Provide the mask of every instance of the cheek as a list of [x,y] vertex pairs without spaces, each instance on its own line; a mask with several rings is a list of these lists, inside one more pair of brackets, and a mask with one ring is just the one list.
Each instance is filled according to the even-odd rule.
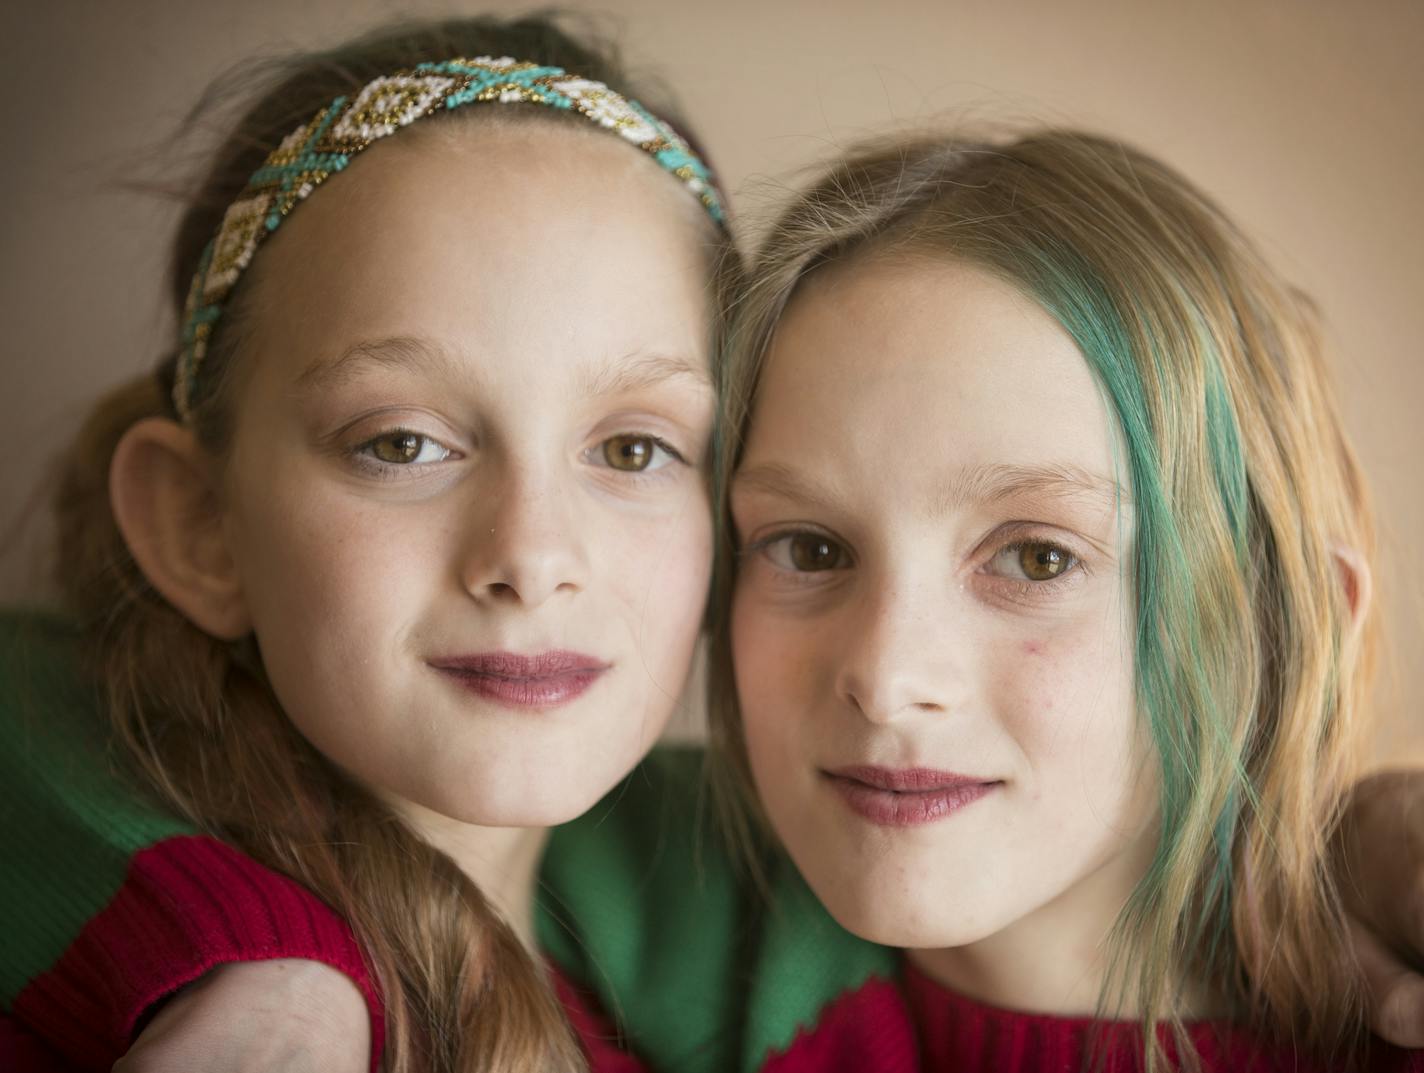
[[[704,610],[711,573],[713,532],[709,505],[705,493],[700,489],[688,494],[677,511],[665,519],[641,527],[629,542],[648,550],[651,559],[643,558],[642,569],[630,569],[627,589],[646,601],[650,610],[656,609],[675,621],[700,620]],[[612,562],[625,562],[629,559],[624,548],[616,552]]]
[[774,800],[778,787],[788,788],[801,751],[801,739],[814,706],[814,677],[807,629],[799,629],[759,607],[754,597],[734,595],[730,625],[734,679],[749,758],[763,797]]
[[274,624],[320,621],[324,632],[369,625],[372,618],[399,614],[399,608],[421,590],[420,576],[438,573],[444,559],[431,536],[442,531],[444,522],[438,517],[389,519],[377,505],[338,495],[322,495],[309,484],[304,487],[270,487],[264,495],[249,498],[247,509],[237,521],[237,553],[244,583],[254,604],[254,619]]
[[346,494],[338,484],[305,478],[295,464],[282,476],[246,491],[233,514],[235,548],[257,640],[271,681],[286,710],[296,719],[328,718],[322,714],[361,704],[365,697],[386,696],[399,677],[399,662],[422,623],[419,612],[447,570],[450,521],[435,508],[403,506],[400,511]]
[[627,632],[632,649],[637,652],[651,689],[672,699],[682,690],[701,630],[711,572],[712,524],[706,493],[699,487],[690,490],[672,509],[648,516],[604,511],[585,520],[586,530],[595,535],[589,550],[598,600],[617,621],[610,621],[607,628]]
[[1118,828],[1136,795],[1143,770],[1143,738],[1135,703],[1130,632],[1126,625],[1114,626],[1115,616],[1105,612],[1002,647],[995,658],[992,680],[1002,718],[1032,774],[1028,784],[1034,799],[1063,815],[1089,815]]

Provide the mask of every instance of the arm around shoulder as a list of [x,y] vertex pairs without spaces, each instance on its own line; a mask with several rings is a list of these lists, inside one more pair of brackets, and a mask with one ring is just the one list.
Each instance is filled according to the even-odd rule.
[[0,1005],[18,1025],[78,1067],[108,1069],[132,1045],[137,1030],[162,1002],[224,964],[304,958],[330,968],[343,986],[365,998],[371,1052],[379,1055],[384,1033],[380,997],[354,937],[343,919],[306,889],[153,806],[113,768],[105,749],[97,696],[82,671],[74,630],[53,616],[0,615],[0,822],[0,907],[7,924],[0,932]]

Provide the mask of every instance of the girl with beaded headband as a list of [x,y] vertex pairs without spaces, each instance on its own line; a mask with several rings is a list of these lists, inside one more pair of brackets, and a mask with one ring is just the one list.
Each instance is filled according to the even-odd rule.
[[1308,303],[1280,281],[1219,209],[1172,170],[1121,143],[1050,129],[997,143],[928,136],[860,146],[793,202],[770,233],[734,322],[724,406],[729,527],[714,588],[713,733],[724,763],[727,811],[752,845],[763,831],[782,844],[830,913],[851,932],[908,950],[908,1005],[930,1067],[971,1070],[1424,1068],[1424,1056],[1366,1043],[1358,970],[1328,854],[1368,727],[1363,693],[1373,648],[1369,603],[1372,526],[1363,480],[1338,418]]
[[[711,556],[704,459],[714,408],[712,348],[717,276],[735,262],[718,191],[702,159],[674,128],[628,96],[615,62],[539,18],[462,20],[389,29],[292,64],[248,112],[181,222],[173,267],[184,296],[179,354],[101,402],[66,460],[57,493],[62,584],[90,646],[106,711],[124,755],[153,793],[193,825],[315,893],[348,922],[360,947],[336,959],[380,1004],[372,1062],[387,1070],[572,1070],[611,1060],[590,1012],[530,954],[535,871],[547,829],[588,809],[641,759],[674,709],[699,632]],[[155,978],[132,1010],[98,1009],[77,1030],[48,1033],[73,1063],[108,1067],[85,1040],[113,1018],[122,1037],[156,997],[188,980]],[[14,1002],[15,1017],[43,1034],[44,989],[64,988],[61,963]],[[310,904],[297,894],[268,928],[321,935]],[[221,853],[196,861],[177,845],[179,873],[236,867],[230,887],[248,882],[245,864]],[[37,943],[6,970],[23,979],[49,956]],[[89,993],[74,1003],[127,1000]],[[585,1034],[576,1040],[559,1000]]]

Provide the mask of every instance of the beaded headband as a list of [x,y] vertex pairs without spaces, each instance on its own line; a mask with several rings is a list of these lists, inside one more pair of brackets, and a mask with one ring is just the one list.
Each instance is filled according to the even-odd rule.
[[724,223],[722,200],[706,164],[668,124],[600,82],[585,79],[557,67],[503,58],[482,57],[429,62],[373,80],[352,97],[340,96],[286,137],[249,179],[240,197],[228,208],[216,236],[205,248],[187,298],[173,393],[178,413],[186,421],[190,416],[197,378],[213,331],[228,298],[261,243],[277,228],[297,204],[368,146],[422,117],[474,103],[531,103],[570,111],[610,130],[643,150],[694,194],[715,223]]

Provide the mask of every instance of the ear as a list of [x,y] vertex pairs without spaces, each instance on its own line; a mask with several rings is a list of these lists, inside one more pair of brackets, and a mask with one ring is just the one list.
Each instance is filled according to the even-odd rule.
[[1334,544],[1331,549],[1350,614],[1350,624],[1348,638],[1352,641],[1358,636],[1371,605],[1373,592],[1372,572],[1366,557],[1357,549],[1343,544]]
[[117,524],[133,557],[146,578],[163,597],[199,628],[220,639],[235,640],[250,632],[251,624],[235,562],[228,547],[221,515],[215,464],[190,430],[167,418],[148,418],[127,429],[115,450],[109,474],[110,500]]

